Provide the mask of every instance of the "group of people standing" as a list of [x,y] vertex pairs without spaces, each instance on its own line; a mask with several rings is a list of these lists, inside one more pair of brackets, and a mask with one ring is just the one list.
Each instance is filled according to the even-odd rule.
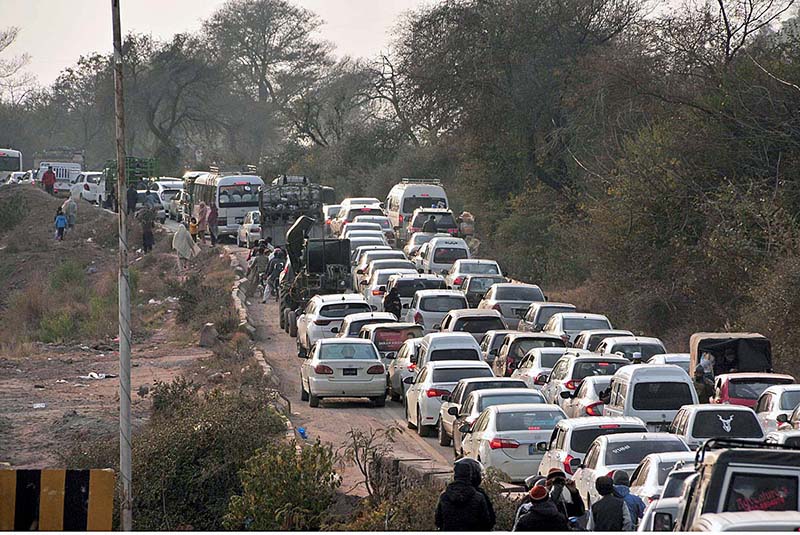
[[286,264],[286,257],[285,253],[281,248],[273,246],[271,237],[268,237],[257,243],[248,256],[248,267],[246,275],[250,284],[250,288],[254,289],[258,287],[259,283],[263,283],[262,302],[266,303],[270,295],[277,297],[277,288],[280,275]]
[[202,200],[198,206],[196,213],[190,220],[189,227],[189,231],[192,238],[195,243],[199,240],[203,244],[205,241],[205,236],[207,232],[210,237],[211,246],[216,245],[218,230],[218,211],[216,205],[207,206]]
[[[553,468],[544,476],[533,478],[529,483],[530,489],[517,509],[511,531],[634,531],[645,511],[645,504],[639,497],[631,494],[629,488],[630,482],[626,471],[616,471],[612,477],[604,476],[597,479],[595,487],[601,498],[587,509],[573,481],[561,469]],[[482,467],[478,461],[465,457],[454,464],[454,479],[440,496],[436,509],[435,524],[438,529],[444,531],[488,531],[494,529],[496,517],[489,495],[481,488]]]

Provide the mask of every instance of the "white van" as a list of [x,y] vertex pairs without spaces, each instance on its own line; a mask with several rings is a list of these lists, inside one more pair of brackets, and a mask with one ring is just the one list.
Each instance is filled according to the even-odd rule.
[[387,197],[385,206],[387,214],[394,229],[398,240],[407,240],[406,229],[409,218],[417,208],[449,208],[449,201],[440,181],[429,179],[419,179],[403,178],[400,183],[393,185]]
[[452,237],[437,237],[430,241],[424,249],[420,251],[420,265],[423,273],[441,274],[446,275],[456,260],[471,258],[470,250],[464,239]]
[[69,162],[41,162],[39,168],[37,175],[38,182],[41,182],[42,177],[49,167],[51,167],[56,176],[56,182],[54,188],[54,194],[62,196],[71,196],[72,187],[82,170],[81,165],[77,163]]
[[649,431],[668,431],[675,416],[684,405],[693,405],[698,403],[698,397],[690,377],[683,369],[675,365],[636,364],[622,367],[612,376],[610,399],[603,409],[603,416],[628,416],[637,417],[644,421]]

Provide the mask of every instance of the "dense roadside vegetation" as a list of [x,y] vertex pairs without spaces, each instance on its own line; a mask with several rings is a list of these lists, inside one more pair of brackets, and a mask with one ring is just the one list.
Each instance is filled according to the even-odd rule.
[[[676,349],[684,349],[689,332],[702,328],[760,330],[773,338],[782,369],[791,367],[790,349],[800,341],[791,312],[799,300],[800,259],[798,249],[800,86],[800,34],[796,8],[791,0],[690,1],[672,10],[641,0],[445,0],[413,12],[399,22],[387,52],[376,59],[338,58],[314,33],[320,22],[312,13],[280,0],[230,0],[194,35],[179,35],[164,44],[138,34],[127,38],[129,138],[132,153],[158,155],[164,174],[212,163],[230,166],[258,162],[265,175],[288,172],[308,174],[337,187],[340,194],[382,194],[401,176],[425,176],[443,179],[457,207],[478,214],[483,254],[498,258],[512,275],[543,284],[552,294],[607,313],[616,324],[663,337]],[[0,145],[14,145],[29,154],[53,144],[86,147],[88,163],[95,167],[113,153],[112,86],[107,55],[84,57],[52,86],[31,92],[7,91],[0,109]],[[272,39],[243,39],[268,32]]]

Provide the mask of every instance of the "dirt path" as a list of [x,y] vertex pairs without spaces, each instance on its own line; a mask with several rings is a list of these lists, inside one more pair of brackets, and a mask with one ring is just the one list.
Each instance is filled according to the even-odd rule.
[[[414,430],[407,429],[402,403],[389,401],[384,408],[374,408],[367,400],[334,399],[322,401],[319,408],[310,408],[307,402],[300,402],[299,359],[297,355],[295,339],[283,332],[278,323],[278,307],[276,303],[261,304],[259,299],[254,297],[247,300],[252,322],[257,330],[257,341],[268,362],[274,369],[280,381],[280,389],[292,403],[292,420],[295,426],[305,428],[310,440],[319,439],[339,447],[346,439],[345,435],[350,428],[373,429],[385,428],[394,425],[400,430],[393,448],[399,451],[446,464],[452,463],[451,449],[438,446],[437,438],[420,438]],[[358,475],[353,468],[345,471],[342,489],[346,491],[352,487],[351,494],[362,494],[364,490],[358,485]],[[231,247],[240,258],[247,256],[245,250]]]

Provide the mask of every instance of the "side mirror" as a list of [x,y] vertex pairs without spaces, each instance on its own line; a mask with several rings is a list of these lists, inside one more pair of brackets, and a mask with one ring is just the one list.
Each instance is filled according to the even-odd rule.
[[372,311],[377,311],[378,309],[379,308],[375,305],[370,305]]
[[446,395],[448,394],[441,396],[441,398],[440,398],[442,402],[450,402],[451,400],[451,399],[450,395]]
[[547,442],[537,442],[536,445],[536,451],[543,451],[541,452],[547,451]]
[[386,287],[384,284],[383,286],[379,286],[378,290],[382,292],[385,292],[386,291]]
[[339,328],[337,327],[333,327],[330,332],[335,334],[339,333]]
[[448,275],[448,271],[443,269],[444,270],[441,270],[440,274],[444,276]]
[[436,324],[433,326],[433,330],[437,330],[437,331],[441,329],[441,324]]
[[395,359],[396,357],[396,353],[394,352],[387,352],[384,356],[385,359]]
[[410,307],[410,303],[404,303],[403,305],[402,303],[402,308],[405,309],[409,309]]
[[357,272],[356,273],[360,275],[363,275],[364,273],[364,269],[359,269],[355,271]]
[[467,423],[463,423],[459,428],[459,432],[463,434],[467,434],[472,432],[471,425]]
[[457,407],[453,406],[452,406],[448,408],[447,413],[452,416],[458,416],[459,411]]
[[776,418],[777,423],[781,424],[790,422],[789,421],[789,417],[785,414],[779,414]]
[[421,268],[419,268],[417,269],[418,273],[423,274],[424,274],[424,270]]
[[655,513],[653,523],[653,531],[673,531],[673,519],[670,513],[663,512]]
[[409,385],[413,385],[415,380],[416,379],[412,376],[410,376],[403,379],[403,383]]
[[573,398],[572,397],[572,393],[569,391],[563,391],[560,393],[560,397],[565,400]]
[[573,471],[577,469],[582,467],[582,460],[577,458],[573,458],[569,460],[569,465],[573,470]]
[[366,286],[368,283],[368,281],[364,280],[363,280],[358,283],[362,286]]
[[545,374],[539,374],[536,378],[534,382],[535,385],[545,385],[549,380],[549,375]]

